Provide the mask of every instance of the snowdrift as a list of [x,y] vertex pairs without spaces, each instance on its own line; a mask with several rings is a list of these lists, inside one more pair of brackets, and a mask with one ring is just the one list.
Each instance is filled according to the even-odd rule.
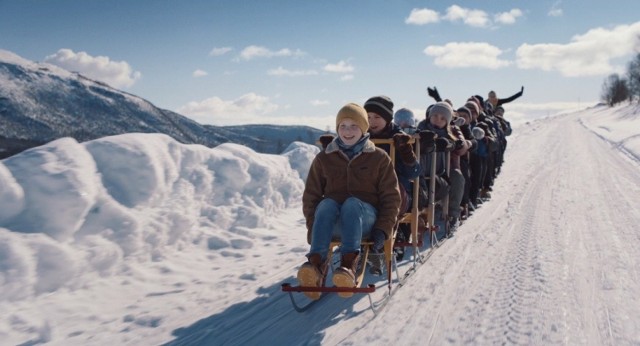
[[265,215],[298,205],[304,185],[300,175],[304,175],[318,148],[295,142],[281,155],[259,154],[244,146],[225,144],[212,149],[197,145],[180,144],[164,134],[126,134],[96,140],[81,144],[69,138],[58,140],[0,162],[0,300],[22,300],[64,288],[72,290],[82,287],[96,275],[105,277],[128,270],[128,261],[141,263],[157,261],[163,257],[168,247],[179,251],[241,249],[251,248],[252,242],[232,236],[235,229],[262,227]]

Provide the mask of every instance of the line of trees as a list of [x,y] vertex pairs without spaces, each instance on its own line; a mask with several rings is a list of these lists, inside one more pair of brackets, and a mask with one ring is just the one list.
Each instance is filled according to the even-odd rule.
[[622,76],[616,73],[608,76],[605,80],[602,87],[602,93],[601,98],[607,105],[612,106],[625,101],[631,102],[636,101],[640,103],[640,52],[627,66],[626,75]]

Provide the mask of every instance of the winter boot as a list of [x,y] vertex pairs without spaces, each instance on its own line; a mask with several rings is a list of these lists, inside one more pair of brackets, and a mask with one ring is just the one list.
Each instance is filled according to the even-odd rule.
[[[399,227],[396,236],[395,243],[405,243],[411,240],[411,231],[410,224],[403,223]],[[394,244],[393,252],[395,253],[397,261],[403,260],[404,256],[405,250],[404,246],[397,246]]]
[[[378,250],[372,249],[368,256],[368,261],[370,265],[369,272],[373,275],[378,276],[382,275],[384,269],[384,265],[385,255],[383,249]],[[404,257],[404,251],[403,254]]]
[[487,200],[491,198],[491,195],[490,190],[485,188],[486,189],[482,189],[481,192],[480,197],[485,200]]
[[457,231],[458,223],[458,218],[454,217],[450,217],[449,222],[449,226],[447,236],[449,238],[453,237],[454,233]]
[[393,250],[394,253],[396,258],[396,261],[399,262],[403,260],[405,255],[405,248],[403,247],[395,247]]
[[469,212],[469,208],[468,204],[463,204],[461,210],[461,215],[460,220],[465,220],[468,218]]
[[[356,271],[360,256],[358,252],[348,253],[342,254],[340,267],[334,271],[333,278],[333,282],[336,287],[354,288],[356,285]],[[347,298],[352,296],[354,294],[351,292],[339,292],[338,294],[340,297]]]
[[[321,255],[316,253],[308,254],[308,261],[301,266],[297,274],[299,285],[305,287],[320,287],[324,286],[324,281],[327,273],[328,265],[328,261],[323,261]],[[303,292],[307,297],[313,300],[316,300],[320,298],[321,292]]]

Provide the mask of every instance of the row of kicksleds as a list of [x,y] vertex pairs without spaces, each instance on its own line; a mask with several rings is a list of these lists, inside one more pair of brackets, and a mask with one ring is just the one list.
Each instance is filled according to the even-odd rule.
[[[418,202],[419,189],[412,189],[412,202],[411,211],[399,216],[399,220],[393,237],[384,242],[384,272],[382,276],[369,274],[367,260],[372,243],[367,239],[362,240],[361,255],[356,274],[356,286],[352,288],[329,286],[331,274],[340,266],[340,239],[333,239],[328,256],[330,265],[322,285],[318,287],[295,286],[289,283],[282,283],[282,291],[288,293],[295,311],[304,312],[327,296],[334,294],[347,298],[364,294],[368,296],[371,308],[375,313],[386,305],[395,292],[419,269],[442,243],[452,236],[448,221],[448,195],[435,203],[436,179],[436,164],[430,164],[428,177],[417,177],[412,181],[412,186],[426,186],[420,183],[420,179],[425,179],[428,192],[427,206],[419,209]],[[445,162],[447,175],[449,171],[450,154],[454,145],[448,140],[439,138],[432,132],[425,135],[424,131],[419,135],[414,135],[410,142],[414,145],[415,156],[421,158],[421,150],[426,151],[427,161],[433,163],[438,162],[438,155]],[[376,145],[389,145],[392,162],[395,162],[395,152],[392,139],[373,139]],[[312,300],[305,297],[303,292],[320,292],[320,299]],[[374,292],[384,292],[379,294]]]

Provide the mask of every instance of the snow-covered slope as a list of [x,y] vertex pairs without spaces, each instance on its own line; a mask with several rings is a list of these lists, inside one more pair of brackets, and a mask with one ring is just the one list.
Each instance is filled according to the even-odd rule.
[[225,127],[202,125],[179,114],[159,108],[144,99],[50,64],[31,62],[5,50],[0,50],[0,129],[0,158],[4,158],[28,148],[60,138],[71,137],[80,142],[123,133],[163,133],[182,143],[201,144],[210,147],[229,142],[239,143],[264,153],[279,153],[294,140],[312,143],[323,131],[303,126],[277,126]]
[[[304,175],[318,148],[296,142],[282,155],[258,154],[247,148],[229,143],[210,150],[202,146],[180,144],[164,135],[120,135],[80,144],[70,139],[60,140],[0,162],[0,312],[0,340],[7,344],[98,345],[125,344],[221,345],[304,344],[386,345],[465,344],[539,344],[640,345],[640,257],[640,236],[636,229],[640,219],[640,165],[629,139],[640,132],[640,122],[629,107],[596,108],[532,122],[516,129],[510,138],[505,165],[494,187],[493,196],[448,240],[392,299],[388,306],[375,319],[365,296],[344,299],[331,295],[305,314],[294,313],[286,294],[280,291],[282,282],[292,282],[308,248],[300,204]],[[636,129],[623,135],[617,125],[621,114],[628,114],[625,129]]]

